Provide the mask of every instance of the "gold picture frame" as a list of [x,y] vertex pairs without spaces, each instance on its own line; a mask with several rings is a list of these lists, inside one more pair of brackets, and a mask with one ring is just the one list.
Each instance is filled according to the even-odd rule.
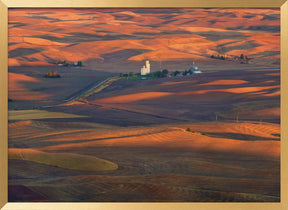
[[[215,210],[213,209],[234,210],[242,209],[249,210],[255,209],[268,210],[281,210],[288,209],[288,128],[288,119],[287,115],[288,105],[288,13],[288,0],[240,0],[236,1],[224,0],[213,1],[209,0],[170,0],[166,1],[158,0],[85,0],[43,0],[39,1],[27,0],[0,0],[0,81],[0,167],[0,209],[6,210],[41,209],[71,209],[83,209],[87,210],[94,209],[111,210],[134,209],[141,210],[156,209],[160,210],[177,209],[185,210],[192,209]],[[11,8],[62,8],[66,7],[73,8],[78,7],[82,8],[95,7],[99,8],[116,7],[120,8],[135,7],[160,7],[164,8],[181,7],[190,7],[199,8],[203,7],[244,8],[265,8],[272,7],[281,9],[281,202],[277,203],[182,203],[97,203],[28,203],[8,202],[8,129],[8,116],[7,112],[8,108],[8,9]]]

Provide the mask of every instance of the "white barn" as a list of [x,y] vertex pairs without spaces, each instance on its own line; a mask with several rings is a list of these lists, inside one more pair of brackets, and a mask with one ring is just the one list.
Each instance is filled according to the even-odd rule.
[[194,60],[193,62],[193,66],[190,65],[190,69],[189,67],[190,72],[194,73],[192,74],[198,74],[203,72],[199,70],[197,66],[196,67]]

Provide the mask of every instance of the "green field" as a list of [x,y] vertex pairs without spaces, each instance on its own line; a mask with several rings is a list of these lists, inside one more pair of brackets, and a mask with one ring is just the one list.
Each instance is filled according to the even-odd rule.
[[75,154],[67,153],[48,153],[33,149],[21,149],[16,148],[12,149],[9,149],[9,159],[22,160],[30,161],[43,164],[52,166],[56,166],[62,168],[77,170],[90,171],[99,171],[116,170],[118,167],[118,165],[112,162],[92,156]]

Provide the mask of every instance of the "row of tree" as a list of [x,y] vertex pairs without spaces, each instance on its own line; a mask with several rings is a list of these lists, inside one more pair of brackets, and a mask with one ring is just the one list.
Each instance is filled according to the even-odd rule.
[[225,56],[217,54],[218,55],[216,55],[212,54],[214,55],[209,56],[214,59],[219,59],[224,60],[227,58]]
[[[156,78],[166,77],[169,73],[170,72],[166,69],[161,70],[163,71],[150,72],[152,73],[145,75],[145,77],[155,77],[153,78],[157,77]],[[141,74],[140,73],[136,73],[136,74],[132,72],[128,72],[130,73],[120,73],[119,76],[122,77],[141,77]]]
[[148,75],[148,76],[153,77],[159,78],[166,77],[168,75],[169,71],[166,69],[161,70],[163,71],[159,71],[153,72],[149,74]]
[[248,64],[248,61],[252,59],[247,57],[249,56],[242,54],[239,56],[226,56],[218,54],[216,55],[212,54],[210,57],[214,59],[226,60],[230,60],[234,62],[238,62],[242,64]]
[[59,73],[56,71],[53,72],[49,70],[45,75],[44,77],[49,78],[60,78],[61,77]]
[[[161,71],[152,72],[148,74],[145,75],[146,78],[161,78],[169,76],[186,76],[190,75],[194,73],[192,68],[188,69],[190,70],[178,71],[174,71],[170,72],[166,69],[164,69]],[[140,73],[136,73],[131,72],[127,73],[120,73],[119,76],[123,78],[134,77],[143,77]]]

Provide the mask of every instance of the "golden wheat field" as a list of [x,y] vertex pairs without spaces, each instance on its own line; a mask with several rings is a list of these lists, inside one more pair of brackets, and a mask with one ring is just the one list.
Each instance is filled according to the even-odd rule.
[[223,9],[219,8],[185,9],[178,8],[82,9],[26,9],[9,10],[9,31],[8,146],[9,202],[280,202],[280,196],[280,48],[280,12],[276,9]]

